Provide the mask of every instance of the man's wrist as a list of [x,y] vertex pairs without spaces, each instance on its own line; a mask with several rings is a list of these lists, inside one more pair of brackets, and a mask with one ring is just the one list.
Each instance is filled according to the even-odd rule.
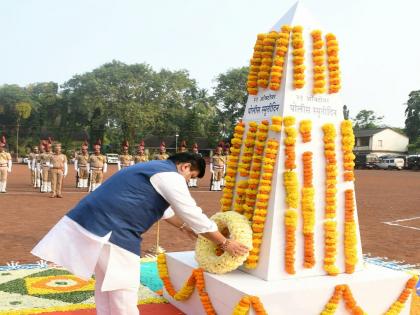
[[188,224],[184,222],[181,226],[178,227],[182,232],[184,229],[187,225]]
[[230,244],[230,240],[227,238],[225,238],[224,241],[218,244],[218,247],[225,251],[226,251],[226,249],[229,245]]

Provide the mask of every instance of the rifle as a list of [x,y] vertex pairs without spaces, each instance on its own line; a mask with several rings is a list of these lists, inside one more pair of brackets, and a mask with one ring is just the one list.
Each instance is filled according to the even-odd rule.
[[209,190],[212,191],[214,190],[212,189],[213,187],[214,177],[214,173],[211,173],[211,177]]
[[76,174],[76,188],[79,188],[79,169],[77,169]]
[[89,170],[88,179],[88,192],[91,192],[92,190],[92,170]]
[[42,188],[44,184],[43,174],[42,169],[42,165],[40,164],[39,174],[40,176],[40,185],[39,189],[42,194]]

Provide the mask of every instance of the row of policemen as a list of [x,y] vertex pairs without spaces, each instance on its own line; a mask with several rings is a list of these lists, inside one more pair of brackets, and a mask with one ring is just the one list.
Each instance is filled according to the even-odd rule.
[[45,193],[51,192],[51,198],[62,198],[62,186],[63,178],[68,174],[68,166],[67,157],[61,152],[62,148],[60,143],[52,143],[51,137],[47,140],[42,140],[39,146],[35,146],[29,155],[28,162],[28,167],[31,172],[31,182],[34,188],[40,188],[40,192]]
[[7,181],[8,173],[12,172],[12,161],[10,153],[9,153],[5,151],[6,143],[6,138],[3,136],[0,141],[0,193],[6,193]]
[[[64,154],[61,154],[61,144],[56,144],[53,152],[51,151],[52,143],[51,139],[42,141],[39,147],[35,146],[29,157],[28,166],[31,171],[31,179],[34,187],[39,187],[41,192],[52,192],[51,197],[55,197],[62,198],[62,180],[67,174],[67,159]],[[101,143],[99,139],[93,146],[94,152],[89,156],[87,140],[82,144],[80,153],[76,156],[74,166],[76,173],[76,188],[88,188],[88,191],[93,191],[101,185],[103,181],[104,175],[107,171],[107,164],[106,157],[101,152]],[[226,168],[227,155],[230,146],[219,143],[210,161],[210,169],[212,176],[210,190],[219,191],[224,185],[223,179]],[[118,170],[125,168],[134,164],[149,161],[149,158],[145,151],[145,144],[143,140],[138,144],[136,155],[133,156],[129,154],[129,144],[126,140],[122,143],[121,150],[118,160]],[[159,152],[153,156],[153,160],[166,160],[169,156],[166,151],[166,144],[162,141],[159,148]],[[188,187],[199,187],[196,177],[188,182]],[[185,141],[182,141],[179,148],[179,152],[186,152],[188,149]],[[200,154],[198,146],[195,142],[192,146],[192,153]],[[10,163],[11,170],[11,159],[6,163],[1,162],[2,157],[0,154],[0,165]],[[0,185],[0,192],[2,189],[3,175],[2,174]],[[6,184],[3,185],[5,190]]]
[[88,188],[88,191],[93,191],[101,185],[103,181],[104,175],[107,171],[107,165],[106,156],[101,153],[101,142],[99,139],[93,146],[93,154],[89,155],[88,150],[88,144],[86,140],[81,147],[81,153],[76,156],[74,166],[76,173],[76,188]]

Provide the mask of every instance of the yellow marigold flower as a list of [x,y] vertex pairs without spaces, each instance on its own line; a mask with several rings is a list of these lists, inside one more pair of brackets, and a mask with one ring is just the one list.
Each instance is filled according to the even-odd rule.
[[281,28],[281,31],[285,33],[289,33],[292,29],[291,26],[287,25],[283,25]]
[[287,116],[283,118],[283,122],[286,127],[290,127],[290,126],[294,125],[296,120],[295,117],[291,116]]

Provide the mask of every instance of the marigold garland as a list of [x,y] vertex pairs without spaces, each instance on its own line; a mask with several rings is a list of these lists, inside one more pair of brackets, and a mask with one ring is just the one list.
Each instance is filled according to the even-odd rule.
[[[166,257],[164,253],[157,256],[157,264],[159,275],[164,284],[165,288],[169,295],[176,299],[175,296],[181,301],[188,299],[192,294],[194,290],[194,285],[197,289],[204,309],[207,315],[216,314],[209,297],[206,291],[204,275],[202,269],[193,269],[192,273],[183,286],[177,293],[170,280],[166,262]],[[366,315],[362,308],[358,306],[356,301],[349,286],[345,284],[335,286],[333,294],[325,305],[321,315],[332,315],[336,312],[340,299],[344,299],[345,307],[353,314],[359,314]],[[419,279],[419,275],[414,275],[408,279],[404,288],[397,299],[388,309],[384,315],[397,315],[401,312],[410,296],[411,296]],[[233,315],[245,315],[249,312],[251,304],[257,315],[266,315],[267,313],[258,297],[254,296],[243,296],[233,310]],[[184,293],[178,295],[183,289]]]
[[335,149],[335,142],[336,134],[335,125],[328,123],[322,126],[324,135],[323,139],[324,145],[324,153],[326,160],[326,185],[325,194],[326,204],[325,209],[324,234],[325,249],[324,258],[324,268],[329,275],[337,275],[339,271],[338,267],[335,265],[337,253],[337,233],[336,212],[336,204],[337,202],[336,197],[337,191],[336,187],[337,181],[337,165]]
[[329,81],[329,92],[330,94],[339,92],[341,88],[341,83],[340,70],[338,54],[339,49],[338,46],[338,42],[334,34],[330,33],[326,35],[326,41],[328,61],[328,65],[329,73],[328,71]]
[[278,116],[272,116],[272,123],[269,128],[271,130],[278,133],[281,131],[282,125],[282,117]]
[[263,88],[267,88],[268,86],[273,60],[273,55],[275,47],[276,40],[278,36],[278,32],[272,31],[264,37],[263,41],[263,45],[262,58],[261,65],[259,69],[257,82],[259,87]]
[[251,95],[257,95],[258,93],[258,75],[261,65],[262,61],[263,43],[263,39],[265,38],[266,34],[258,34],[256,42],[254,46],[254,49],[253,56],[250,62],[249,75],[248,73],[247,87],[248,93]]
[[295,160],[296,158],[295,147],[296,142],[297,134],[296,128],[294,127],[295,121],[295,117],[291,116],[286,116],[288,117],[284,117],[283,122],[284,123],[286,136],[284,140],[285,146],[285,156],[286,154],[285,163],[285,169],[290,170],[292,170],[296,168]]
[[357,228],[356,223],[354,219],[354,192],[351,188],[345,191],[345,211],[344,244],[345,266],[345,273],[353,273],[356,265],[358,261],[357,252]]
[[265,143],[268,136],[268,126],[269,122],[266,120],[264,120],[258,125],[256,134],[257,140],[254,147],[254,152],[252,156],[251,169],[249,173],[248,185],[245,196],[245,200],[243,206],[244,214],[251,222],[254,212],[255,205],[256,203],[257,189],[260,182],[260,178],[262,166],[264,147],[265,149]]
[[344,174],[344,181],[354,181],[355,177],[354,174],[354,170],[355,162],[354,164],[355,155],[353,154],[353,150],[355,142],[355,139],[353,131],[352,124],[350,120],[344,120],[341,124],[341,129],[342,141],[341,139],[343,156]]
[[326,87],[325,89],[326,84],[325,79],[326,81],[325,72],[325,50],[323,49],[324,43],[322,39],[322,32],[319,30],[315,30],[311,32],[313,47],[312,55],[313,67],[313,74],[314,82],[312,92],[313,90],[313,94],[321,94],[326,92]]
[[223,190],[223,194],[221,200],[221,211],[227,211],[231,210],[233,199],[233,190],[235,186],[235,181],[238,165],[239,158],[242,142],[243,135],[245,131],[245,124],[241,121],[237,123],[234,129],[234,135],[231,141],[231,151],[228,157],[226,171],[225,182],[225,186]]
[[405,287],[398,298],[390,307],[384,315],[395,315],[400,314],[401,311],[404,307],[407,300],[410,296],[415,288],[416,285],[419,280],[419,276],[417,275],[413,275],[407,282]]
[[302,120],[301,122],[300,120],[300,125],[299,130],[302,137],[302,141],[305,143],[310,142],[311,140],[312,121],[310,120]]
[[315,264],[314,232],[315,220],[315,208],[314,197],[315,191],[312,182],[313,176],[312,159],[313,153],[308,151],[303,153],[302,157],[303,165],[303,183],[301,204],[302,212],[303,223],[304,245],[304,268],[312,268]]
[[257,129],[257,123],[253,121],[249,123],[249,127],[244,143],[244,148],[239,165],[238,171],[241,177],[248,177],[251,165],[251,161],[254,149],[256,137]]
[[166,262],[166,258],[165,254],[160,254],[157,258],[157,264],[159,275],[164,285],[166,290],[171,297],[178,301],[183,301],[188,299],[192,294],[194,290],[194,287],[197,288],[199,296],[205,312],[209,315],[217,315],[213,307],[205,288],[205,282],[202,268],[193,269],[192,273],[183,286],[177,293],[172,284],[170,280]]
[[295,257],[296,237],[297,221],[298,195],[298,181],[296,172],[292,171],[287,171],[283,173],[284,181],[284,185],[286,193],[286,203],[288,208],[285,212],[285,269],[287,273],[291,274],[295,274]]
[[287,54],[289,44],[289,40],[291,28],[287,25],[283,25],[279,34],[278,33],[278,38],[276,42],[276,48],[275,55],[272,68],[271,69],[271,74],[270,79],[269,86],[271,90],[279,90],[281,84],[284,68],[285,55]]
[[304,42],[302,34],[303,29],[302,26],[295,26],[292,30],[293,61],[294,67],[293,69],[294,75],[293,85],[295,89],[301,89],[305,84],[305,76],[304,69],[305,71],[304,60],[305,51],[304,46]]
[[337,308],[340,300],[343,297],[346,308],[353,314],[356,315],[367,315],[357,304],[357,303],[353,297],[351,290],[348,285],[344,284],[335,286],[334,292],[326,305],[320,315],[331,315],[335,314]]
[[265,221],[267,215],[269,199],[271,191],[273,172],[275,167],[275,163],[279,148],[279,142],[275,139],[268,139],[262,162],[262,172],[260,182],[257,191],[255,208],[252,219],[253,241],[253,247],[249,254],[248,258],[244,266],[249,269],[255,269],[258,263],[260,248],[262,241]]
[[260,315],[266,315],[268,314],[265,309],[259,298],[255,296],[245,296],[241,298],[241,299],[235,307],[232,313],[232,315],[247,315],[252,305],[253,311],[254,309],[255,314]]

